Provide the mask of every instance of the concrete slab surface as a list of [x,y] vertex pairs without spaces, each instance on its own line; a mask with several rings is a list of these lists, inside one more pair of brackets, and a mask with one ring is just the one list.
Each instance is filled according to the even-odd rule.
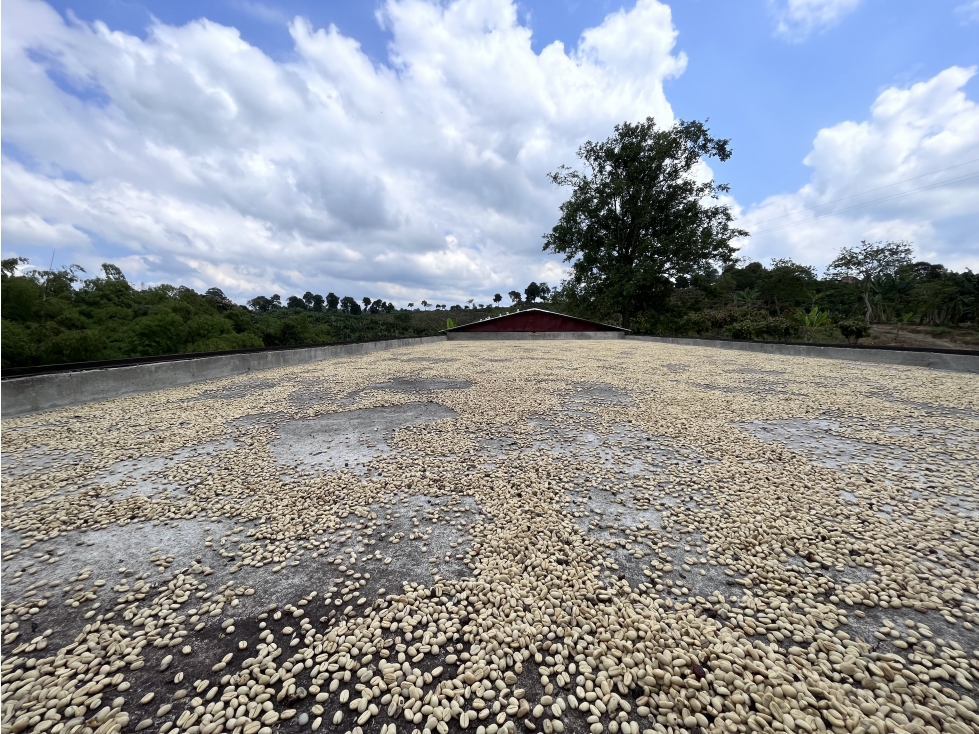
[[92,734],[126,731],[251,734],[282,732],[563,732],[976,731],[979,672],[979,389],[975,374],[711,349],[631,340],[441,342],[270,370],[4,420],[2,466],[2,733]]

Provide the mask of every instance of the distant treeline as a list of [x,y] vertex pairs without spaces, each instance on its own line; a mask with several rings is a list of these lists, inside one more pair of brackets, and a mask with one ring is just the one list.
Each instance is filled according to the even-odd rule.
[[[975,327],[979,276],[968,270],[958,274],[941,265],[925,262],[909,262],[869,278],[844,275],[819,278],[814,267],[782,259],[773,261],[769,268],[759,262],[729,265],[721,271],[709,268],[691,276],[681,276],[661,290],[647,308],[633,320],[632,327],[636,332],[675,336],[711,336],[759,340],[856,341],[868,334],[871,323],[957,327]],[[580,298],[571,285],[567,284],[553,296],[555,307],[574,314],[615,321],[615,312],[596,312],[591,301]]]
[[[491,304],[434,304],[423,301],[400,308],[384,300],[308,293],[283,300],[278,294],[253,298],[246,307],[235,303],[216,287],[201,294],[182,286],[133,287],[116,265],[103,264],[101,276],[85,278],[77,265],[57,270],[30,269],[21,257],[2,261],[2,365],[15,367],[131,357],[432,335],[451,323],[459,325],[505,312],[496,293]],[[760,340],[855,341],[868,333],[869,322],[976,327],[979,278],[969,270],[957,274],[938,264],[902,262],[866,277],[830,271],[820,279],[814,268],[782,259],[767,267],[760,263],[735,264],[675,278],[648,295],[644,309],[632,319],[631,328],[641,334],[717,336]],[[507,310],[533,305],[613,323],[622,319],[612,307],[599,308],[569,281],[556,288],[531,282],[523,292],[510,291]]]
[[[976,327],[979,289],[979,276],[967,270],[958,274],[939,264],[907,261],[868,275],[855,268],[832,268],[820,279],[815,268],[779,258],[768,267],[758,262],[729,265],[722,270],[707,268],[702,273],[678,277],[652,295],[643,311],[632,321],[633,330],[643,333],[680,336],[709,336],[761,340],[856,341],[869,334],[870,323],[959,327]],[[614,310],[596,311],[593,301],[582,297],[568,282],[554,296],[554,306],[571,313],[614,322],[617,316]],[[865,243],[865,247],[844,251],[844,255],[864,250],[879,243]]]
[[488,314],[465,306],[435,311],[398,309],[381,299],[311,295],[289,297],[283,305],[279,296],[253,298],[246,307],[235,303],[216,287],[201,294],[187,287],[167,285],[138,288],[131,284],[116,265],[103,264],[101,276],[85,278],[83,269],[73,266],[56,270],[29,269],[21,257],[2,261],[2,366],[15,367],[157,355],[379,339],[429,335],[446,328],[446,311],[463,311],[472,321]]

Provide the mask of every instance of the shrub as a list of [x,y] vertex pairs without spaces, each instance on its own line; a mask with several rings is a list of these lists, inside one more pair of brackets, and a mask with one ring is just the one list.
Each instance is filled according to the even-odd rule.
[[860,338],[864,338],[870,335],[870,327],[866,322],[859,320],[852,319],[843,321],[838,324],[839,330],[848,343],[857,344]]
[[767,310],[752,305],[730,304],[724,307],[708,310],[703,313],[713,331],[721,331],[738,323],[763,323],[771,318]]
[[740,339],[767,340],[782,340],[791,338],[797,335],[798,329],[794,324],[785,319],[756,313],[735,322],[726,328],[724,333],[731,338]]
[[735,339],[745,339],[749,340],[755,338],[756,324],[749,320],[741,320],[729,326],[726,331],[728,336]]
[[701,313],[689,313],[680,320],[677,325],[677,331],[682,335],[693,334],[700,336],[711,331],[711,325],[708,319]]
[[829,325],[831,323],[829,314],[825,311],[820,311],[818,307],[814,305],[808,312],[801,308],[797,309],[792,318],[801,330],[805,341],[811,341],[816,330]]

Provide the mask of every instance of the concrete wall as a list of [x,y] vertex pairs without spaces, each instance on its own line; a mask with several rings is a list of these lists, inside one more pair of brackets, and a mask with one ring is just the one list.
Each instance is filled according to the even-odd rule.
[[0,413],[5,418],[163,389],[263,370],[309,363],[332,358],[360,355],[376,351],[445,341],[445,336],[398,339],[355,344],[237,354],[82,371],[45,374],[11,379],[2,381],[2,399]]
[[619,339],[623,338],[625,332],[615,331],[580,331],[558,332],[450,332],[446,336],[451,341],[467,341],[508,340],[586,340]]
[[861,349],[841,347],[745,342],[673,337],[637,336],[627,336],[628,339],[680,345],[765,353],[767,354],[835,359],[921,367],[971,373],[979,373],[979,354],[967,355],[876,349]]

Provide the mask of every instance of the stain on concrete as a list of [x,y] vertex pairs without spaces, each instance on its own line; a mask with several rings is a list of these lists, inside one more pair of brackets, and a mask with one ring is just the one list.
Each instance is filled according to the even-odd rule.
[[277,438],[270,444],[276,459],[283,466],[300,466],[312,470],[334,470],[344,468],[362,472],[375,457],[390,453],[392,436],[398,428],[454,418],[457,414],[454,410],[438,403],[419,402],[395,406],[386,406],[323,414],[314,418],[281,422],[276,428]]
[[464,389],[471,387],[473,383],[465,379],[442,378],[399,378],[371,385],[367,390],[384,390],[409,393]]

